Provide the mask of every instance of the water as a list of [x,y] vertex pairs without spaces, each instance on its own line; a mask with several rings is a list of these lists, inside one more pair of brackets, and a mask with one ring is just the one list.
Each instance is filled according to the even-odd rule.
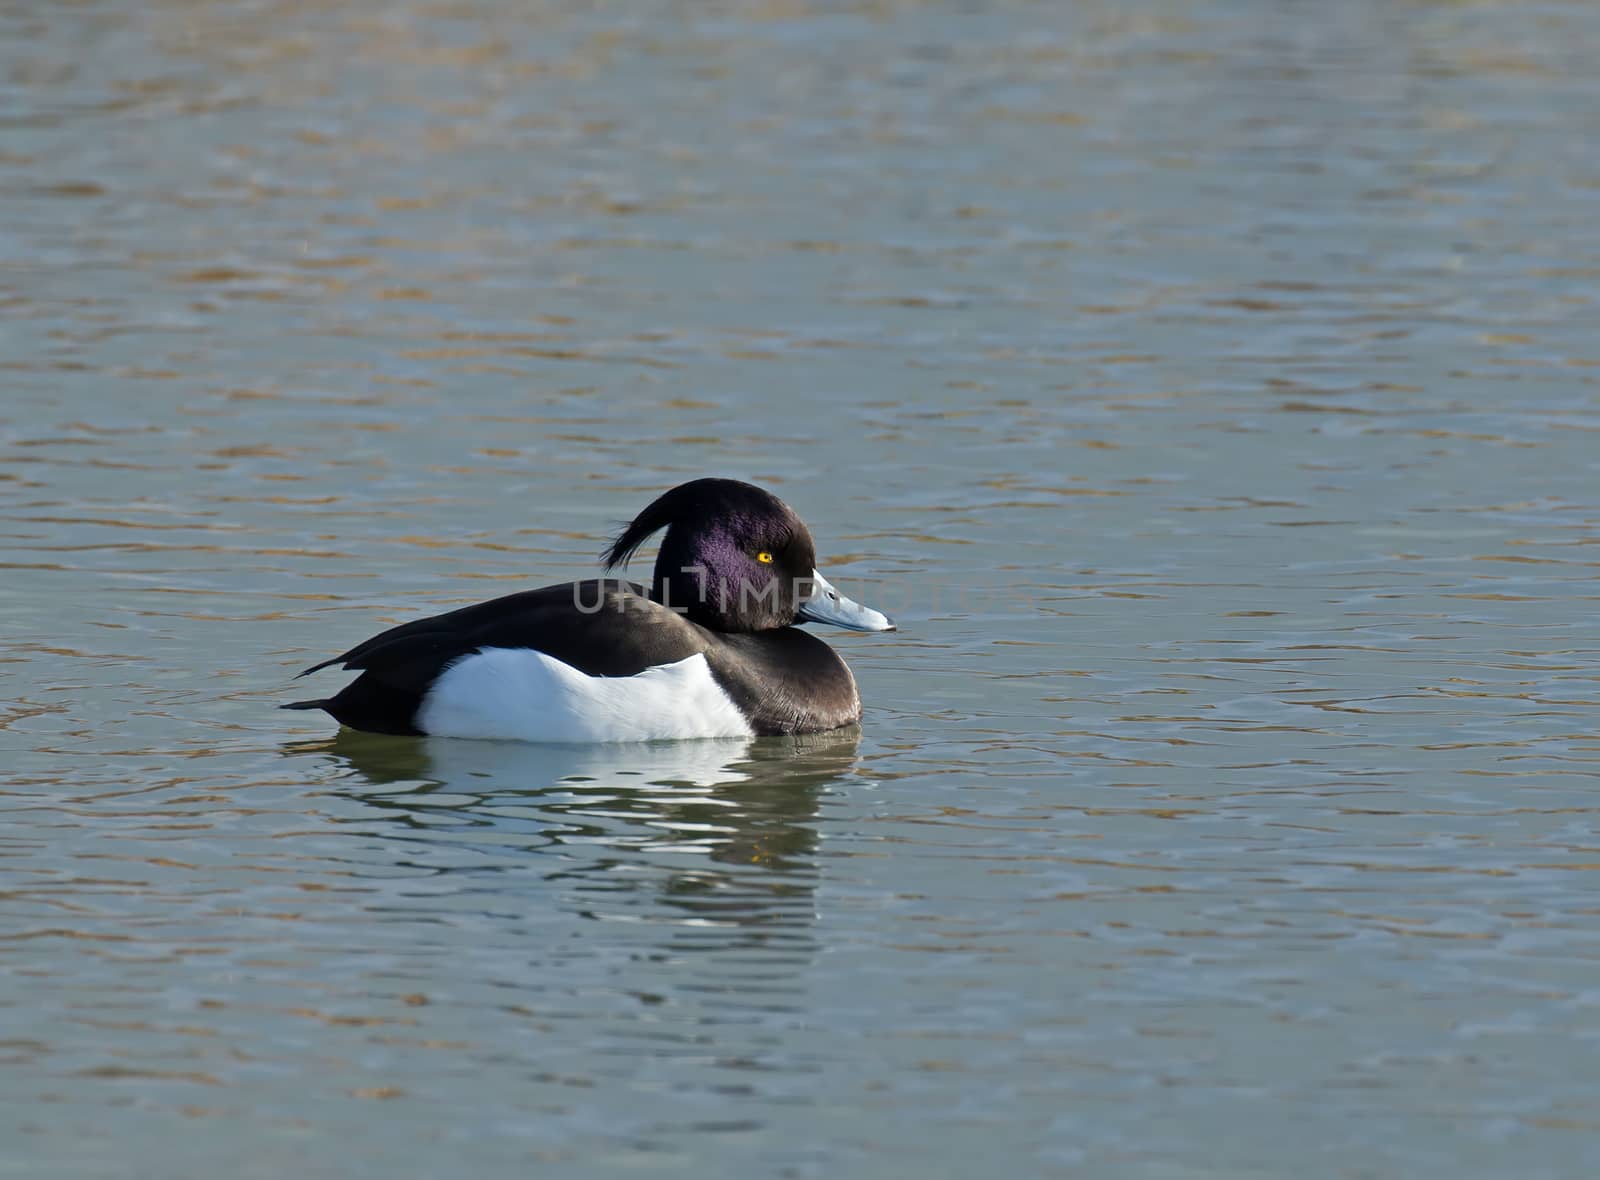
[[[1,591],[4,613],[0,1174],[34,1177],[953,1175],[1588,1177],[1600,1167],[1597,956],[1600,463],[1593,124],[1600,11],[1583,3],[615,3],[86,3],[0,13]],[[861,731],[812,740],[580,751],[335,736],[321,718],[277,712],[294,670],[420,612],[588,574],[609,530],[667,485],[712,472],[758,479],[801,510],[840,589],[900,617],[896,636],[830,636],[854,666],[868,707]]]

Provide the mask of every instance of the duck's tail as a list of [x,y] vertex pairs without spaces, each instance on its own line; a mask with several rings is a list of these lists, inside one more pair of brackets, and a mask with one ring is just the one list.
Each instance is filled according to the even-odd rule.
[[306,700],[287,703],[280,705],[280,709],[295,710],[325,709],[331,703],[331,699]]

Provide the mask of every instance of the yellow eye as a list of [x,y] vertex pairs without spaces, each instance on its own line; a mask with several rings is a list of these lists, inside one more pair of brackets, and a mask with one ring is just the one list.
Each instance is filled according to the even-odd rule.
[[768,551],[761,551],[756,554],[756,559],[763,564],[772,564],[774,560],[773,554]]

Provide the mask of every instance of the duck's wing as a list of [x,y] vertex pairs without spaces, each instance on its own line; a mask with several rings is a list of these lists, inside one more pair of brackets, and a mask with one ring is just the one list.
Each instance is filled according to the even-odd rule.
[[706,650],[700,629],[650,599],[642,586],[621,580],[599,579],[526,591],[399,625],[371,638],[344,653],[298,673],[303,676],[333,666],[378,673],[398,685],[425,687],[450,661],[483,648],[519,648],[544,652],[588,675],[626,676]]

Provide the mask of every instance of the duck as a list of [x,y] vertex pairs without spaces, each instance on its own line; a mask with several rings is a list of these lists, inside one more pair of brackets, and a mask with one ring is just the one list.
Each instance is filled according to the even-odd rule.
[[303,677],[337,665],[361,674],[331,697],[285,703],[285,710],[321,710],[350,729],[384,734],[579,744],[709,738],[745,738],[825,732],[859,723],[863,706],[849,666],[830,645],[798,625],[815,622],[867,633],[897,630],[889,616],[845,597],[818,571],[813,535],[790,505],[758,486],[730,478],[701,478],[676,486],[657,497],[616,535],[602,555],[604,574],[621,569],[648,539],[664,529],[650,587],[612,576],[528,590],[398,625],[298,674]]

